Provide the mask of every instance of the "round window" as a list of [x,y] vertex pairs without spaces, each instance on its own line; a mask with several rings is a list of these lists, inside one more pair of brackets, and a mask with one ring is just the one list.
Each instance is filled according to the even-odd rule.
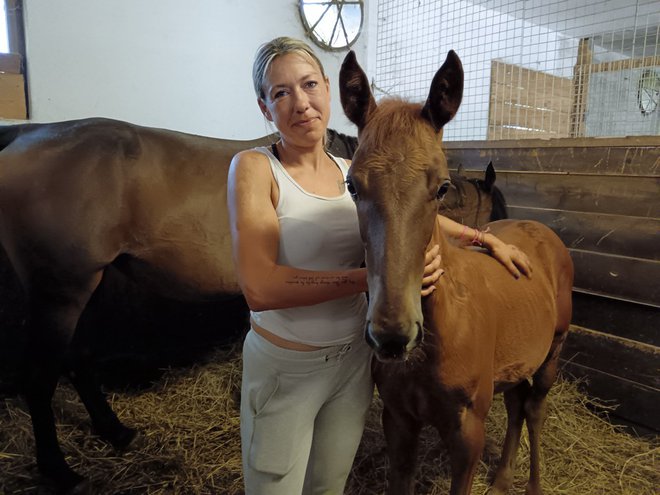
[[363,20],[363,0],[299,0],[299,12],[306,31],[314,43],[327,50],[341,50],[349,48],[357,39],[361,31]]

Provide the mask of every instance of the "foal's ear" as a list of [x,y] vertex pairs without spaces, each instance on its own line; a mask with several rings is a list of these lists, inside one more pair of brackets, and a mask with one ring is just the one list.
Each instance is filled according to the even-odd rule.
[[448,122],[454,117],[460,105],[462,98],[464,82],[464,75],[461,61],[456,53],[452,50],[450,50],[445,61],[434,77],[431,86],[430,92],[422,111],[422,115],[432,124],[437,132]]
[[367,76],[358,64],[355,53],[351,50],[347,54],[341,67],[339,76],[340,94],[341,102],[346,116],[361,130],[365,125],[371,112],[376,108],[376,103],[370,88]]

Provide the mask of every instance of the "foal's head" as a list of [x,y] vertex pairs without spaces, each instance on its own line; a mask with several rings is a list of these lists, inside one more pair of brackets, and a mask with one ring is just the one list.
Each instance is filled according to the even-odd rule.
[[463,70],[458,56],[451,50],[445,62],[434,77],[425,105],[414,104],[395,99],[388,99],[377,105],[371,92],[367,78],[357,62],[353,51],[347,55],[340,72],[341,101],[347,117],[358,126],[359,145],[348,174],[347,186],[357,205],[361,236],[365,245],[370,299],[368,317],[365,331],[367,340],[381,360],[403,359],[422,339],[423,320],[420,293],[425,251],[431,237],[439,202],[450,185],[446,158],[441,148],[442,128],[455,114],[460,104],[463,88]]

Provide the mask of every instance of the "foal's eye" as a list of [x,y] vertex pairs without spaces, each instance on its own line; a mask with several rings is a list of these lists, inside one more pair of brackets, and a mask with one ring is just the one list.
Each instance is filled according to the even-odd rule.
[[451,185],[451,183],[449,180],[445,180],[439,187],[437,192],[436,195],[436,199],[438,200],[442,200],[448,191]]
[[354,184],[353,185],[352,178],[348,177],[345,182],[348,191],[353,201],[357,201],[358,199],[358,194]]

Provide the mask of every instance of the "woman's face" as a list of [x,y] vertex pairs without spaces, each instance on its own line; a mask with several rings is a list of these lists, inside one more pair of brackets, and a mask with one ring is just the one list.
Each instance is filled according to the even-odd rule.
[[273,60],[268,71],[264,85],[265,100],[259,99],[259,105],[266,118],[274,123],[283,138],[299,145],[311,145],[324,138],[330,115],[330,97],[328,80],[323,76],[319,67],[313,62],[298,54],[286,54]]

